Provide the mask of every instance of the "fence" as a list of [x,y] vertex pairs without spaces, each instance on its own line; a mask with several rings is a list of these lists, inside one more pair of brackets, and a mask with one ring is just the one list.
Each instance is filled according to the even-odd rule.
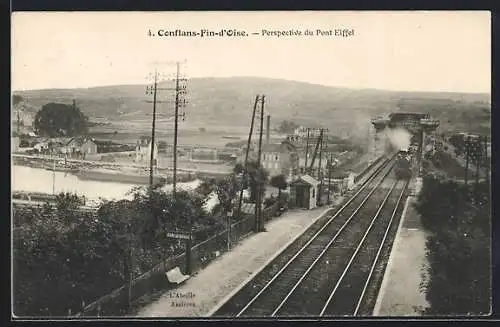
[[[160,263],[144,274],[133,280],[131,288],[131,298],[136,299],[154,290],[172,288],[173,286],[168,284],[165,274],[169,270],[178,266],[183,270],[186,263],[186,253],[181,254],[167,259],[164,264]],[[125,315],[127,313],[128,299],[128,285],[124,285],[94,302],[88,305],[76,316],[80,317],[111,316]],[[228,244],[227,246],[228,233],[226,228],[213,236],[192,247],[191,254],[192,271],[195,272],[205,267],[214,259],[221,254],[227,252]],[[239,221],[231,224],[231,243],[233,245],[250,234],[253,230],[255,222],[255,215],[248,215]],[[271,221],[281,203],[277,202],[262,211],[264,222]]]

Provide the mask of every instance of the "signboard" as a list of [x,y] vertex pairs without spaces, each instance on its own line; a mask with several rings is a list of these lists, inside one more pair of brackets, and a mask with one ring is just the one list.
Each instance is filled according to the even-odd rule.
[[189,240],[191,237],[191,235],[182,233],[171,232],[167,232],[166,235],[168,237],[178,239],[184,239]]

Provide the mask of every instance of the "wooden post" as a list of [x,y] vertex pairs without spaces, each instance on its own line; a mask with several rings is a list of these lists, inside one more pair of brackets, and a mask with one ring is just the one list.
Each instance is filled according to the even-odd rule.
[[155,134],[155,129],[156,113],[157,91],[157,72],[155,71],[154,81],[153,92],[153,113],[152,122],[151,141],[150,158],[149,185],[152,190],[153,185],[154,163],[154,156]]
[[231,245],[231,218],[233,214],[232,210],[227,213],[227,250],[230,251]]
[[322,166],[322,162],[323,142],[323,128],[321,128],[320,132],[319,155],[318,176],[320,183],[317,196],[317,205],[320,206],[322,205],[323,182]]
[[240,191],[238,207],[237,216],[239,217],[241,214],[242,199],[243,197],[245,178],[247,175],[247,165],[250,146],[251,142],[251,138],[253,133],[253,129],[255,117],[257,106],[259,99],[259,95],[257,95],[255,99],[252,115],[250,129],[248,138],[246,151],[242,177],[242,187]]
[[[175,202],[176,194],[177,170],[177,153],[178,133],[179,99],[180,89],[179,82],[180,68],[180,64],[181,63],[177,62],[176,67],[176,76],[175,97],[174,132],[173,165],[173,176],[172,187],[174,199]],[[174,208],[175,211],[175,205]]]
[[308,158],[309,144],[310,132],[310,128],[307,128],[307,132],[306,147],[306,154],[305,161],[304,172],[307,173],[308,173],[307,168]]
[[328,204],[332,203],[331,202],[330,200],[331,188],[331,177],[333,161],[333,154],[330,154],[330,160],[328,173]]
[[186,242],[186,273],[187,275],[191,275],[192,271],[192,231],[193,221],[192,217],[189,217],[188,219],[189,237]]
[[261,100],[260,126],[259,143],[258,148],[257,171],[258,175],[256,179],[257,179],[257,194],[256,200],[257,198],[256,205],[256,232],[259,232],[263,230],[262,221],[261,203],[262,201],[261,191],[262,184],[260,173],[259,175],[261,164],[261,155],[262,145],[263,129],[264,107],[264,102],[266,96],[262,95]]

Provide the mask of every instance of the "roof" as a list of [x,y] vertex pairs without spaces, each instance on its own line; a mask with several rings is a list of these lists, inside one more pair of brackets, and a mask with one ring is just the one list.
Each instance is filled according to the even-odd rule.
[[262,147],[262,151],[265,152],[281,152],[279,153],[296,151],[296,146],[287,141],[284,141],[278,144],[267,144]]
[[343,179],[349,177],[349,173],[347,172],[340,172],[336,173],[332,173],[331,175],[331,179]]
[[281,144],[267,144],[263,146],[262,149],[263,152],[281,152],[282,150]]
[[298,179],[291,183],[292,184],[294,184],[298,182],[300,183],[301,181],[306,183],[312,186],[316,186],[320,184],[320,182],[311,176],[309,175],[303,175],[298,178]]
[[109,140],[93,140],[93,142],[97,145],[114,145],[115,143]]
[[426,118],[427,114],[423,113],[405,112],[398,112],[389,114],[390,121],[398,121],[407,119],[411,119],[418,120],[424,118]]

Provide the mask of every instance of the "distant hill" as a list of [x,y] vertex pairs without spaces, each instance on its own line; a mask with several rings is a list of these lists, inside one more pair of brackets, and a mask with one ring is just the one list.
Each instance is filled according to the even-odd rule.
[[[369,89],[358,90],[325,86],[287,80],[247,77],[232,77],[228,78],[193,78],[188,81],[188,97],[189,103],[185,110],[189,120],[208,125],[248,126],[255,96],[259,94],[266,94],[266,111],[271,113],[273,124],[277,125],[282,120],[291,120],[297,123],[326,127],[333,131],[341,130],[364,135],[371,117],[397,111],[409,111],[428,112],[433,116],[441,120],[445,128],[463,129],[472,120],[474,125],[489,129],[490,101],[490,94],[414,92],[404,92]],[[100,118],[112,121],[142,119],[151,114],[152,105],[145,100],[151,100],[151,96],[145,94],[145,85],[119,85],[77,89],[53,89],[16,92],[22,96],[33,110],[49,102],[71,103],[73,98],[85,114],[92,118]],[[158,96],[159,100],[172,102],[159,105],[158,110],[160,117],[171,116],[173,112],[173,93],[169,91],[161,91]],[[159,84],[162,88],[173,87],[173,83],[168,82]]]

